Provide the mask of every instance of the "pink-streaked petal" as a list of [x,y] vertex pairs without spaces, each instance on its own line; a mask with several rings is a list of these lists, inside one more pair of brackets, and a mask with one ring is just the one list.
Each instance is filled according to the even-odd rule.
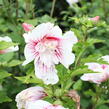
[[31,87],[24,90],[17,94],[16,97],[15,102],[16,100],[18,109],[23,109],[21,108],[28,109],[25,107],[27,107],[29,102],[31,102],[42,99],[43,98],[47,95],[46,94],[43,88],[39,86],[34,86],[36,87]]
[[105,64],[101,64],[101,68],[105,70],[105,69],[109,68],[109,66]]
[[35,59],[36,54],[35,49],[33,44],[28,44],[25,46],[24,53],[26,59],[23,64],[24,65],[28,64],[29,63]]
[[65,108],[60,105],[50,105],[45,108],[43,109],[67,109],[69,108]]
[[[73,32],[69,31],[70,32],[66,32],[63,37],[63,38],[60,42],[60,49],[63,55],[66,54],[64,55],[68,57],[69,54],[71,54],[73,45],[79,41],[77,39]],[[74,62],[73,60],[72,64]],[[71,55],[70,56],[71,58]]]
[[49,67],[55,64],[58,64],[59,62],[58,58],[56,57],[54,53],[46,52],[45,53],[40,55],[40,59],[42,63],[43,61],[44,65],[47,65],[45,66]]
[[60,42],[60,46],[59,50],[61,55],[60,58],[61,56],[60,62],[67,68],[68,68],[70,64],[74,63],[75,57],[75,56],[72,52],[73,43],[74,44],[78,42],[77,38],[72,31],[69,31],[65,33],[62,40]]
[[106,73],[108,79],[109,77],[109,65],[106,65],[105,70],[104,68],[104,73]]
[[43,80],[45,84],[48,84],[46,85],[51,84],[56,84],[59,80],[57,73],[57,69],[56,71],[55,66],[51,65],[53,66],[48,67],[45,65],[40,61],[36,61],[34,62],[35,68],[35,73],[36,77]]
[[60,26],[55,26],[49,31],[48,35],[51,36],[61,38],[62,36],[62,30],[58,27]]
[[90,81],[94,83],[99,84],[102,82],[107,80],[107,75],[104,73],[87,73],[89,74],[85,74],[80,78],[84,81]]
[[38,100],[34,102],[30,102],[27,109],[36,109],[37,106],[37,109],[67,109],[69,108],[65,108],[60,105],[53,105],[50,103],[46,101],[42,100]]
[[37,41],[37,42],[42,39],[45,35],[47,35],[52,28],[53,28],[54,24],[47,22],[49,23],[43,23],[34,28],[31,32],[30,30],[29,32],[24,34],[23,36],[25,40],[26,43],[31,42],[31,39],[33,41]]

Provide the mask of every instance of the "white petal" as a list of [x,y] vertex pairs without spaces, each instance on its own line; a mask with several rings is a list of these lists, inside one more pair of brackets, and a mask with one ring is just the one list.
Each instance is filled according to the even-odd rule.
[[35,59],[35,53],[34,48],[33,48],[28,44],[25,46],[24,53],[26,59],[23,64],[24,65],[28,64],[29,63]]
[[49,23],[43,23],[34,28],[33,30],[28,32],[29,33],[26,33],[23,35],[25,39],[26,44],[27,43],[31,41],[31,40],[35,41],[39,41],[41,39],[46,35],[48,34],[46,33],[50,33],[49,32],[53,27],[54,24],[47,22]]
[[45,63],[43,64],[49,67],[52,65],[53,65],[52,60],[52,55],[51,55],[47,53],[43,53],[40,57],[41,62]]
[[63,37],[64,37],[64,38],[67,43],[68,47],[71,46],[72,48],[72,44],[76,44],[78,41],[78,40],[75,34],[73,33],[75,32],[69,31],[65,33]]
[[0,37],[0,41],[12,42],[11,38],[7,36],[3,37]]
[[79,0],[66,0],[69,4],[70,5],[74,4],[75,3],[79,2]]
[[109,65],[104,65],[106,66],[104,70],[104,73],[106,73],[108,79],[109,77]]
[[[3,50],[5,54],[6,53],[16,51],[18,51],[19,47],[18,49],[18,46],[12,46],[8,48]],[[7,36],[3,37],[0,37],[0,41],[11,42],[12,42],[11,38]]]
[[26,107],[27,107],[29,102],[32,102],[40,99],[44,97],[45,95],[44,89],[43,88],[39,86],[34,86],[36,87],[31,87],[24,90],[17,94],[15,101],[17,102],[17,105],[18,109],[22,109],[22,108],[26,109]]
[[60,37],[58,38],[62,37],[62,31],[59,26],[55,26],[49,31],[48,35],[55,37]]
[[62,40],[60,42],[60,49],[62,56],[60,62],[67,68],[68,68],[70,64],[74,63],[75,57],[75,56],[72,52],[73,43],[74,44],[78,42],[78,41],[76,37],[72,31],[69,31],[65,33]]
[[55,84],[59,81],[58,74],[57,76],[57,71],[56,70],[52,72],[47,72],[47,74],[43,80],[45,84],[49,85],[50,84],[54,85]]
[[37,61],[35,59],[35,64],[34,62],[35,66],[35,71],[36,77],[43,80],[45,84],[48,84],[46,85],[51,84],[56,84],[59,80],[57,73],[57,69],[56,71],[55,66],[52,66],[48,67],[42,63],[43,62]]
[[89,63],[84,64],[88,66],[88,69],[90,69],[96,72],[104,72],[104,69],[102,69],[101,65],[97,63],[93,62]]
[[84,81],[91,81],[91,82],[99,84],[107,79],[106,75],[104,74],[106,73],[87,73],[89,74],[85,74],[80,78]]
[[42,100],[38,100],[34,102],[30,102],[27,108],[28,109],[43,109],[48,106],[51,105],[49,102]]
[[8,52],[18,51],[19,49],[19,47],[17,46],[14,47],[13,45],[12,47],[10,47],[4,50],[6,54]]
[[73,53],[69,52],[67,52],[67,49],[63,54],[61,61],[60,59],[61,64],[63,64],[67,69],[69,66],[70,65],[73,63],[74,63],[75,59],[75,55]]
[[109,55],[105,55],[105,56],[100,57],[104,59],[103,60],[109,63]]
[[58,58],[56,57],[54,53],[46,52],[42,54],[41,53],[40,58],[41,62],[45,64],[43,65],[47,65],[45,66],[49,67],[55,64],[58,64],[59,62]]

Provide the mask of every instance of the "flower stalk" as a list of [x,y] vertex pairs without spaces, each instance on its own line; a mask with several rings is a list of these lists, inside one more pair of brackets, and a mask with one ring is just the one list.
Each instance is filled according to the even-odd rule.
[[76,90],[70,90],[68,94],[68,96],[72,99],[74,99],[72,100],[76,102],[76,109],[80,109],[80,96],[78,94]]
[[18,18],[19,14],[19,4],[18,0],[16,0],[16,18]]
[[56,2],[56,0],[53,0],[52,7],[50,14],[51,17],[53,17],[54,10]]
[[107,16],[108,18],[107,14],[108,15],[106,8],[106,0],[102,0],[102,6],[104,13],[105,19],[107,22]]

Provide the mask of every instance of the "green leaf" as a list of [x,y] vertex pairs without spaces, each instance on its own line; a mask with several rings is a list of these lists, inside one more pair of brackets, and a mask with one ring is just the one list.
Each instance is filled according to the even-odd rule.
[[11,53],[1,54],[0,57],[0,64],[1,64],[5,62],[5,63],[9,61],[13,58],[14,54],[13,52],[9,52]]
[[18,60],[13,60],[6,65],[9,67],[11,67],[16,66],[22,63],[22,61]]
[[85,98],[81,98],[81,105],[83,108],[84,109],[88,109],[88,105],[89,106],[91,101],[90,100]]
[[40,19],[39,17],[39,22],[41,23],[44,22],[42,23],[48,22],[52,22],[53,24],[56,20],[56,19],[51,17],[47,15],[42,16]]
[[30,24],[34,25],[34,26],[38,24],[38,19],[33,19],[29,20],[25,20],[25,22]]
[[84,95],[88,96],[92,96],[95,97],[97,95],[90,89],[86,91],[85,90]]
[[4,70],[0,70],[0,79],[3,79],[7,77],[11,76],[11,74]]
[[71,76],[75,76],[86,73],[92,73],[94,72],[86,67],[88,66],[82,66],[78,68],[74,70],[73,69]]
[[71,29],[79,39],[82,39],[83,37],[82,32],[77,29],[73,28]]
[[102,64],[109,64],[107,62],[102,59],[100,59],[102,55],[100,54],[94,54],[90,55],[87,57],[81,59],[81,63],[82,63],[85,64],[83,63],[96,62]]
[[3,50],[8,48],[12,46],[19,45],[12,42],[10,42],[0,41],[0,50]]
[[109,109],[109,107],[105,105],[101,105],[96,109]]
[[109,100],[99,99],[97,104],[95,105],[98,107],[105,104],[109,104]]
[[79,80],[73,85],[73,89],[77,90],[81,90],[82,88],[82,82],[83,81]]
[[0,103],[7,102],[11,102],[13,100],[9,98],[4,91],[0,91]]
[[35,26],[39,23],[45,23],[49,21],[50,22],[54,23],[56,20],[56,19],[49,17],[51,16],[45,15],[41,17],[37,17],[36,19],[29,20],[25,20],[25,22],[31,24]]
[[88,38],[86,44],[86,46],[90,46],[96,43],[104,43],[106,41],[104,40],[92,38]]
[[23,83],[29,84],[30,83],[42,83],[42,81],[40,79],[36,78],[36,76],[32,73],[29,74],[25,76],[19,77],[14,77]]

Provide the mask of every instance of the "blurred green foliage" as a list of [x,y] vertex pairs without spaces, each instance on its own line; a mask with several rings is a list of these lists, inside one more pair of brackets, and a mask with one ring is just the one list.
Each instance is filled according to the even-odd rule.
[[[109,90],[109,86],[108,81],[98,86],[92,83],[88,82],[84,82],[80,80],[80,76],[85,73],[94,73],[88,69],[83,63],[89,62],[107,63],[102,60],[97,60],[103,55],[109,54],[109,0],[81,0],[79,3],[75,4],[71,7],[67,4],[66,0],[57,0],[55,6],[54,12],[51,18],[50,14],[52,6],[52,0],[0,0],[0,36],[8,36],[12,39],[14,43],[0,42],[0,50],[8,48],[10,46],[18,44],[19,46],[19,51],[12,53],[0,54],[0,109],[16,109],[15,98],[16,94],[22,90],[32,85],[39,85],[43,82],[35,77],[33,67],[33,62],[24,67],[21,65],[24,60],[24,52],[23,54],[25,44],[24,40],[22,36],[24,32],[22,27],[22,23],[25,22],[36,26],[41,23],[46,22],[51,22],[57,24],[61,27],[64,32],[70,29],[75,32],[76,36],[78,37],[79,41],[73,48],[73,52],[75,52],[76,58],[75,63],[70,66],[70,70],[65,69],[63,65],[58,65],[57,67],[60,80],[58,84],[53,86],[54,92],[53,94],[47,85],[43,85],[47,89],[47,93],[52,96],[57,96],[59,99],[61,95],[62,101],[58,100],[54,103],[62,103],[65,107],[69,107],[69,109],[76,109],[75,102],[71,99],[67,97],[62,97],[68,90],[73,89],[77,90],[81,98],[81,109],[109,109],[109,92],[106,91]],[[90,17],[94,17],[96,16],[100,16],[100,20],[98,22],[94,22],[89,20]],[[49,101],[54,102],[52,98],[44,98]],[[107,87],[106,89],[102,87]]]

